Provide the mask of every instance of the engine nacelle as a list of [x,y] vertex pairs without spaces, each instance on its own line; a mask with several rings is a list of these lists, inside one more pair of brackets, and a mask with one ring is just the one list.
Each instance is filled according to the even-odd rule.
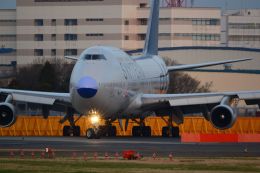
[[210,120],[211,122],[214,126],[215,127],[222,130],[227,129],[232,127],[237,118],[236,112],[235,114],[233,110],[230,106],[226,105],[217,105],[219,106],[214,107],[211,112],[210,116]]
[[9,127],[13,125],[15,123],[16,119],[15,109],[13,105],[9,103],[0,103],[0,127]]

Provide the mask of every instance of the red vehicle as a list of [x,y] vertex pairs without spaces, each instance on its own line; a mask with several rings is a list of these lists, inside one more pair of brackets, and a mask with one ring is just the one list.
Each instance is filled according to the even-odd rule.
[[123,158],[126,159],[131,160],[135,160],[141,158],[141,155],[138,153],[132,150],[125,150],[127,151],[123,151]]

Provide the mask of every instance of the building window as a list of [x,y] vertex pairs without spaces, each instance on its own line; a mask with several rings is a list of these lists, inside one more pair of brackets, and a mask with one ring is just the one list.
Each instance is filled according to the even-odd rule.
[[192,21],[192,25],[220,25],[220,20],[218,19],[191,19]]
[[230,37],[229,35],[229,40],[232,41],[252,41],[259,42],[260,40],[260,36],[254,35],[231,35]]
[[51,56],[56,56],[56,49],[51,49]]
[[139,26],[140,25],[147,25],[148,20],[145,18],[142,18],[138,19]]
[[129,25],[129,20],[125,20],[124,23],[124,25]]
[[64,36],[64,40],[68,41],[72,41],[77,40],[77,34],[65,34]]
[[34,39],[36,41],[43,41],[43,34],[35,34]]
[[35,49],[34,51],[34,55],[37,56],[43,56],[43,49]]
[[56,41],[56,34],[52,34],[51,37],[51,39],[52,41]]
[[146,36],[146,34],[138,34],[138,40],[145,40]]
[[68,26],[77,25],[77,19],[65,19],[64,22],[65,25]]
[[35,23],[34,21],[35,25],[36,26],[43,26],[43,19],[35,19]]
[[65,49],[64,51],[64,55],[67,56],[77,56],[77,49]]
[[230,23],[229,26],[229,28],[234,29],[260,29],[260,23]]
[[101,37],[105,35],[102,33],[90,33],[85,35],[88,37]]
[[51,22],[51,24],[52,26],[56,26],[56,19],[52,19]]
[[139,6],[140,8],[144,8],[147,7],[147,3],[140,3]]
[[86,21],[89,22],[100,22],[105,20],[101,18],[100,18],[87,18]]
[[178,33],[174,34],[174,36],[179,37],[190,37],[190,39],[195,40],[211,41],[219,41],[220,39],[220,35],[218,34],[200,34],[184,33]]
[[170,37],[171,35],[171,33],[159,33],[159,37],[160,36]]
[[125,35],[124,38],[124,40],[129,40],[129,36],[127,35]]

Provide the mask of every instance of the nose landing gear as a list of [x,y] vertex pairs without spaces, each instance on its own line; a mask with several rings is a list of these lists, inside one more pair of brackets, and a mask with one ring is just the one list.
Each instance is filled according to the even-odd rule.
[[116,137],[116,127],[112,125],[113,119],[109,119],[105,121],[105,125],[101,125],[100,118],[99,116],[95,114],[96,115],[92,115],[91,120],[91,122],[93,126],[93,128],[88,128],[86,131],[86,136],[88,139],[99,138],[102,136]]

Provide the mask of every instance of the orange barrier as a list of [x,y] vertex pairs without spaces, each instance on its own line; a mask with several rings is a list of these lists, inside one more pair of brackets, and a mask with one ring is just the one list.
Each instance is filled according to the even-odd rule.
[[[238,119],[232,128],[224,131],[216,129],[212,126],[210,122],[206,121],[203,117],[185,117],[183,124],[179,126],[180,131],[180,135],[191,134],[190,138],[194,138],[195,139],[194,135],[203,134],[246,134],[255,135],[260,134],[260,117],[239,117]],[[59,121],[62,117],[58,116],[45,119],[41,116],[18,116],[17,121],[12,127],[6,128],[0,128],[0,136],[62,136],[62,133],[64,125],[68,125],[68,122],[60,125]],[[162,127],[167,125],[161,118],[157,117],[150,117],[145,120],[145,124],[152,127],[152,136],[161,136],[162,132]],[[133,126],[139,125],[132,121],[129,121],[129,125],[126,131],[124,126],[122,131],[119,126],[119,122],[117,120],[112,124],[115,125],[117,129],[117,136],[131,136],[131,131]],[[85,136],[86,132],[86,129],[90,128],[91,124],[88,117],[83,116],[79,121],[77,121],[76,125],[80,126],[81,132],[81,136]],[[243,141],[247,141],[250,136],[240,136],[239,140]],[[125,121],[122,122],[125,124]]]
[[242,134],[244,135],[240,134],[238,136],[238,142],[260,142],[260,134]]
[[187,142],[185,143],[194,142],[219,142],[223,143],[227,142],[231,142],[235,143],[240,142],[260,142],[260,134],[191,134],[184,133],[181,137],[181,142]]

